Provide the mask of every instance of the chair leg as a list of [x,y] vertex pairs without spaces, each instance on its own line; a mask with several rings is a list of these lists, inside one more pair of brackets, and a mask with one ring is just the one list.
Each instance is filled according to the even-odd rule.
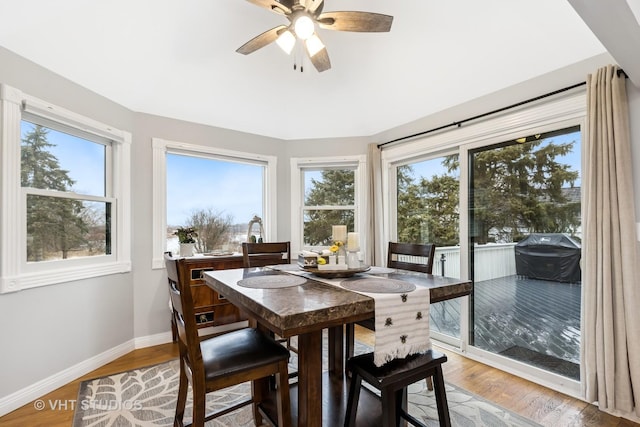
[[360,391],[362,379],[358,374],[354,372],[351,377],[348,397],[346,411],[344,426],[347,427],[351,427],[355,426],[356,417]]
[[450,427],[451,425],[448,406],[443,375],[442,367],[439,364],[435,369],[435,373],[433,377],[435,394],[440,427]]
[[288,366],[287,362],[280,362],[279,372],[276,376],[277,398],[278,427],[290,427],[291,423],[290,397],[289,392],[289,385],[288,380],[289,376],[287,370]]
[[192,384],[192,401],[193,405],[192,410],[192,427],[204,427],[206,414],[206,393],[204,385],[195,380]]
[[427,389],[430,391],[434,390],[433,389],[433,382],[432,377],[428,377],[427,379],[426,377],[426,381]]
[[251,381],[252,404],[252,408],[255,425],[258,426],[262,425],[263,418],[261,413],[259,409],[260,404],[264,399],[268,392],[268,389],[270,389],[270,378],[263,378]]
[[184,370],[183,363],[180,359],[180,369],[179,384],[176,408],[174,419],[174,427],[183,427],[183,420],[187,397],[188,387],[188,379]]
[[[401,426],[400,421],[401,423],[401,413],[407,410],[407,388],[405,387],[395,392],[395,426]],[[401,425],[407,425],[405,423]]]
[[382,388],[381,391],[382,415],[382,427],[398,427],[398,409],[396,406],[398,394],[392,391],[387,388]]
[[[345,325],[345,366],[347,366],[347,362],[350,358],[354,356],[355,350],[355,323],[349,323]],[[350,371],[347,370],[347,376],[350,376]]]

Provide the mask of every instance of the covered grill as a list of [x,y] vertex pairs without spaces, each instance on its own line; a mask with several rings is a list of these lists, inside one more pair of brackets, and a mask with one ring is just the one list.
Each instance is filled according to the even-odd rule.
[[515,254],[516,274],[532,278],[562,282],[581,282],[580,262],[581,258],[581,245],[570,237],[561,233],[533,233],[515,245]]

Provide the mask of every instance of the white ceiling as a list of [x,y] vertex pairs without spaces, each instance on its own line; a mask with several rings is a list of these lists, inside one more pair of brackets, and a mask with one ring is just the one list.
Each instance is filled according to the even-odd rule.
[[275,43],[245,57],[234,51],[247,40],[279,24],[286,23],[286,19],[243,0],[33,0],[0,1],[0,45],[134,111],[148,113],[289,140],[298,139],[372,135],[605,52],[603,46],[567,1],[549,0],[525,1],[503,0],[325,0],[324,11],[359,10],[394,15],[394,22],[390,33],[353,33],[318,30],[331,58],[332,69],[319,74],[306,59],[303,73],[293,70],[293,58],[286,56]]

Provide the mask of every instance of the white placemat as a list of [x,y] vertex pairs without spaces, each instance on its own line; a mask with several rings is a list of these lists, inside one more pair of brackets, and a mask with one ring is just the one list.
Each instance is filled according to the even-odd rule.
[[301,269],[300,268],[297,263],[295,264],[281,264],[269,265],[265,267],[267,268],[281,271],[292,272],[298,271]]
[[384,267],[371,266],[371,268],[368,272],[368,274],[387,274],[396,272],[398,270],[392,268]]

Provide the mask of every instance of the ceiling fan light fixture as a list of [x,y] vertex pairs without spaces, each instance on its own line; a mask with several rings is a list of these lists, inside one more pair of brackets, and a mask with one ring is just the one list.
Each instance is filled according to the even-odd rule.
[[315,30],[315,26],[313,20],[309,16],[305,14],[301,14],[295,19],[294,24],[294,30],[297,37],[303,40],[306,40],[314,34]]
[[296,42],[295,36],[289,30],[285,30],[276,40],[276,42],[281,49],[287,54],[291,54]]
[[277,43],[287,54],[291,54],[300,40],[300,45],[304,45],[301,54],[310,58],[312,64],[319,73],[331,69],[331,63],[327,49],[317,34],[317,28],[328,30],[366,33],[379,32],[389,32],[393,21],[393,16],[378,13],[361,11],[341,11],[327,12],[323,11],[325,0],[246,0],[262,8],[278,14],[283,14],[288,21],[287,25],[278,25],[254,37],[236,50],[238,53],[246,55],[277,41]]
[[312,57],[318,53],[320,51],[325,48],[325,46],[316,34],[314,34],[308,38],[305,42],[305,43],[309,56]]

